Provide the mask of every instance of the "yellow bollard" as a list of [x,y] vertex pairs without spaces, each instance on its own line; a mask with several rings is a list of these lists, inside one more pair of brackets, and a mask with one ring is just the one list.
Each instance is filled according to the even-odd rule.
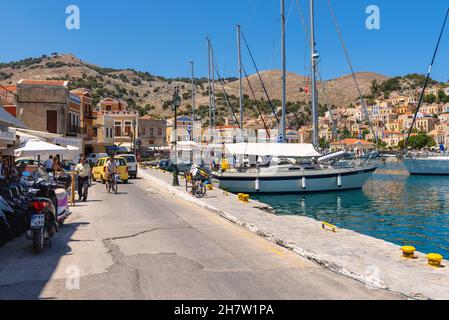
[[211,184],[207,184],[206,186],[207,190],[213,190],[213,185]]
[[328,230],[333,232],[336,233],[337,229],[337,227],[331,224],[326,222],[322,222],[322,229],[324,230]]
[[437,268],[441,267],[441,263],[443,259],[443,256],[439,254],[432,253],[427,255],[428,260],[428,264],[433,267],[437,267]]
[[76,173],[74,172],[70,172],[71,178],[72,178],[71,185],[71,192],[69,202],[71,206],[76,206],[75,193],[76,195],[75,185]]
[[416,248],[412,246],[404,246],[402,247],[403,257],[408,259],[412,259],[416,258],[414,254],[416,250]]
[[249,202],[249,195],[247,194],[239,193],[238,196],[238,200],[244,202]]

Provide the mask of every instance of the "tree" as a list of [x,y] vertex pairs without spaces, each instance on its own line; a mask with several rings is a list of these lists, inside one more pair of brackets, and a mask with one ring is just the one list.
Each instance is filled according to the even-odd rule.
[[424,102],[430,104],[432,104],[436,102],[437,101],[437,97],[433,94],[429,94],[424,97]]
[[346,126],[343,130],[343,135],[342,133],[341,139],[345,139],[353,137],[352,136],[352,135],[350,131]]
[[328,149],[330,146],[329,142],[325,139],[324,138],[320,138],[320,148],[323,149]]
[[438,101],[442,103],[446,103],[449,102],[449,96],[447,96],[443,90],[439,90],[438,93]]
[[[434,139],[425,133],[423,132],[422,132],[417,135],[413,136],[410,137],[408,143],[408,147],[419,150],[426,147],[431,147],[436,146],[436,143]],[[399,148],[404,148],[405,146],[405,140],[403,140],[398,143]]]

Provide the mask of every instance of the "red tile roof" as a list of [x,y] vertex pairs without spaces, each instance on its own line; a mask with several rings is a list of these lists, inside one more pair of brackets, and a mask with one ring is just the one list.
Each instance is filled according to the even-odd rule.
[[23,79],[18,82],[20,84],[27,84],[34,85],[32,84],[39,85],[58,86],[66,86],[68,85],[68,81],[60,80],[41,80],[27,79]]
[[16,93],[17,92],[17,88],[16,85],[7,85],[0,87],[0,90],[3,90],[1,89]]
[[339,144],[351,145],[358,144],[369,145],[374,143],[370,142],[364,140],[352,138],[348,138],[340,141]]

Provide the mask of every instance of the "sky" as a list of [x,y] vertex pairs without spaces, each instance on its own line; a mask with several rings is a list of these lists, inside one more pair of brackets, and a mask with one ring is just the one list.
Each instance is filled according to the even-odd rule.
[[[71,53],[85,61],[105,67],[119,68],[130,68],[166,77],[190,77],[190,61],[194,60],[196,77],[207,76],[207,57],[206,36],[212,39],[218,65],[223,76],[230,77],[237,76],[237,46],[236,25],[241,24],[242,30],[250,45],[260,70],[277,69],[281,68],[280,43],[281,32],[280,15],[280,0],[168,0],[129,0],[125,1],[103,0],[43,0],[37,1],[15,0],[2,3],[0,23],[1,31],[0,62],[6,62],[53,53]],[[426,73],[432,56],[448,5],[447,0],[331,0],[336,15],[354,67],[355,71],[369,71],[391,76],[404,75],[408,73]],[[328,0],[316,0],[315,16],[317,48],[321,56],[320,71],[324,79],[335,78],[350,73],[328,6]],[[289,71],[309,75],[309,50],[304,23],[309,24],[308,0],[285,0],[287,15],[287,67]],[[449,81],[449,24],[444,35],[432,76],[439,81]],[[80,10],[80,30],[70,30],[66,29],[66,8],[70,5],[77,5]],[[376,5],[380,11],[380,30],[368,30],[365,23],[369,15],[365,11],[369,5]],[[242,50],[243,63],[248,73],[253,73],[254,69],[245,46]]]

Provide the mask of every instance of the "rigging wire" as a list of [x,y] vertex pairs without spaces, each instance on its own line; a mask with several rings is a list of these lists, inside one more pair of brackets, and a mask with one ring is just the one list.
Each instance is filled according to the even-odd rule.
[[211,46],[211,50],[213,58],[214,58],[215,64],[214,68],[218,78],[218,80],[220,83],[222,87],[223,92],[225,96],[226,102],[232,114],[234,122],[234,125],[238,124],[236,125],[240,128],[238,129],[242,129],[238,120],[235,114],[235,112],[225,88],[224,80],[222,78],[219,70],[218,63],[215,62],[217,61],[216,59],[214,49],[212,45]]
[[449,13],[449,6],[448,8],[445,17],[443,25],[439,35],[438,41],[435,49],[431,63],[427,73],[427,75],[422,92],[421,93],[419,100],[413,120],[413,121],[404,144],[404,149],[406,149],[408,145],[409,140],[416,122],[418,114],[424,99],[425,91],[428,85],[430,79],[431,73],[439,48],[440,44],[446,25]]
[[320,70],[319,72],[318,70],[318,76],[320,80],[322,87],[322,94],[324,99],[324,103],[326,104],[332,124],[332,139],[334,142],[337,132],[336,125],[334,119],[331,106],[330,105],[328,102],[325,85],[325,83],[322,79]]
[[242,37],[244,41],[246,47],[248,51],[259,79],[260,81],[266,97],[267,97],[269,104],[275,117],[278,124],[279,126],[280,122],[277,113],[272,102],[262,78],[258,68],[251,50],[245,36],[243,32],[242,33]]
[[367,106],[357,79],[346,45],[344,41],[342,33],[336,16],[332,6],[331,0],[328,0],[327,2],[338,36],[345,54],[346,59],[348,64],[359,95],[364,113],[365,113],[365,118],[369,125],[372,133],[374,136],[374,130],[373,125],[371,121]]
[[249,77],[243,64],[242,65],[242,69],[246,78],[251,93],[255,102],[255,107],[256,107],[262,121],[268,137],[269,139],[270,141],[271,139],[270,130],[269,130],[264,118],[260,108],[257,103],[257,99],[254,92],[253,88],[249,79]]

